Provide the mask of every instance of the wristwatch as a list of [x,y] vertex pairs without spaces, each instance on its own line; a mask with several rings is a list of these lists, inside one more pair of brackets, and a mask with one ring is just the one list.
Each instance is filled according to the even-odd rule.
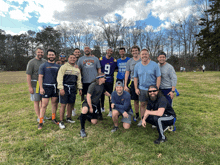
[[171,91],[174,93],[175,93],[175,91]]

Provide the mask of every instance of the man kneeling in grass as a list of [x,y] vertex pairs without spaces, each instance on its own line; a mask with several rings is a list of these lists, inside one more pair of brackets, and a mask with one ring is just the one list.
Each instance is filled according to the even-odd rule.
[[164,137],[164,133],[168,126],[169,126],[173,125],[174,119],[175,117],[176,119],[176,115],[172,107],[169,102],[158,89],[157,86],[153,85],[150,85],[148,89],[148,96],[149,100],[147,106],[147,108],[145,112],[144,117],[142,121],[142,126],[145,127],[146,127],[146,122],[156,126],[159,134],[159,138],[153,142],[156,144],[161,144],[159,143],[164,142],[167,140],[165,136]]
[[124,87],[122,82],[120,81],[119,81],[115,83],[116,91],[113,92],[111,96],[111,100],[112,102],[111,106],[113,110],[112,113],[112,119],[114,123],[114,128],[110,131],[113,132],[114,132],[118,130],[118,119],[121,114],[122,114],[122,120],[124,129],[129,129],[131,124],[131,117],[133,114],[131,110],[131,98],[130,94],[126,91],[123,90]]
[[88,89],[85,101],[82,104],[82,112],[80,118],[81,123],[81,127],[80,136],[82,137],[86,137],[85,128],[85,123],[86,119],[92,123],[92,124],[96,124],[97,122],[98,112],[97,108],[100,103],[100,99],[102,94],[104,93],[106,96],[111,97],[111,95],[106,91],[105,90],[104,85],[106,78],[105,74],[103,73],[98,73],[98,74],[95,81],[90,84]]

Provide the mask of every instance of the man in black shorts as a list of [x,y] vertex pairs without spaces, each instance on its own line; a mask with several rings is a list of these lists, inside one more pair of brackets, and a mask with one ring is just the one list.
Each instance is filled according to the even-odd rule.
[[85,128],[85,123],[86,119],[92,123],[93,124],[97,124],[98,112],[97,108],[99,103],[100,105],[100,100],[101,96],[103,93],[107,96],[110,97],[111,95],[106,91],[105,90],[104,85],[106,78],[104,73],[98,73],[98,74],[95,81],[89,86],[86,98],[84,102],[82,104],[82,112],[80,118],[81,123],[81,127],[80,136],[82,137],[86,137]]
[[174,122],[176,119],[176,115],[172,107],[169,102],[161,92],[162,91],[159,91],[157,86],[155,85],[151,85],[148,89],[148,96],[149,100],[147,106],[142,122],[142,126],[145,127],[146,127],[146,122],[156,126],[159,134],[159,138],[153,142],[156,144],[159,144],[166,141],[167,140],[165,136],[164,135],[165,130],[170,126],[174,124]]

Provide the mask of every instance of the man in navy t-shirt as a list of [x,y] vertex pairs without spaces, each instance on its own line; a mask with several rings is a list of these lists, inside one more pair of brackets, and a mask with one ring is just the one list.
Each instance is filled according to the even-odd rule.
[[[109,92],[111,94],[113,90],[114,78],[114,72],[117,67],[117,60],[112,57],[111,57],[113,53],[113,52],[112,48],[108,48],[106,52],[107,53],[105,57],[100,57],[101,71],[103,73],[106,75],[106,81],[104,85],[105,85],[105,90]],[[104,109],[104,95],[102,95],[101,98],[101,102],[102,112]],[[110,101],[110,97],[109,100],[109,106],[110,110],[108,116],[110,116],[111,117],[112,115]]]
[[39,75],[38,79],[40,88],[40,93],[42,96],[42,106],[40,110],[40,119],[38,127],[38,129],[42,129],[43,123],[43,117],[45,113],[47,106],[49,102],[49,98],[51,98],[52,110],[52,119],[53,123],[58,124],[60,124],[56,121],[55,116],[56,118],[57,102],[58,95],[57,90],[57,79],[56,81],[58,71],[60,67],[60,65],[55,63],[56,53],[53,49],[49,49],[48,51],[47,49],[47,55],[48,61],[45,63],[40,65],[38,73]]

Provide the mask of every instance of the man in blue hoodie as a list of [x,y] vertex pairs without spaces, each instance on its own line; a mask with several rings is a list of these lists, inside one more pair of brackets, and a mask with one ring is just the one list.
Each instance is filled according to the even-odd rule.
[[114,128],[110,131],[113,132],[114,132],[118,130],[118,121],[119,115],[122,115],[122,120],[124,129],[129,129],[131,124],[131,117],[133,114],[131,110],[131,97],[129,92],[123,90],[124,88],[123,84],[121,81],[117,81],[115,85],[116,89],[117,90],[113,92],[111,96],[111,103],[112,101],[111,108],[113,109],[112,114],[112,119],[114,123]]

